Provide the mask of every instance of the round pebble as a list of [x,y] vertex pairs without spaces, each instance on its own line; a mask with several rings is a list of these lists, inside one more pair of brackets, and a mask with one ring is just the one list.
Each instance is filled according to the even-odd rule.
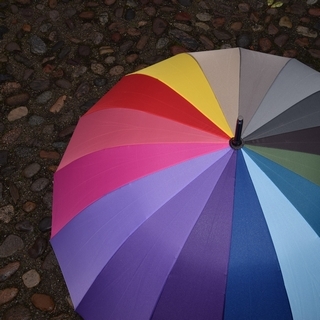
[[41,55],[47,52],[47,47],[44,41],[39,37],[35,35],[32,35],[30,38],[30,49],[32,53],[36,54]]
[[209,21],[211,20],[212,16],[208,13],[204,12],[206,13],[198,13],[196,16],[197,19],[204,22]]
[[39,273],[34,269],[32,269],[26,272],[22,275],[22,279],[24,284],[27,288],[32,288],[36,286],[40,283],[40,277]]
[[30,98],[30,95],[27,93],[21,93],[7,98],[6,100],[6,104],[8,104],[10,106],[18,106],[18,105],[22,106],[27,104]]
[[23,171],[23,175],[27,178],[30,178],[37,174],[40,170],[41,168],[40,164],[36,163],[32,163],[26,167]]
[[7,117],[7,119],[11,122],[15,121],[24,117],[27,116],[28,112],[28,111],[27,107],[18,107],[10,111]]
[[54,83],[59,87],[65,89],[70,89],[72,86],[71,82],[66,79],[62,78],[60,79],[59,79]]
[[125,19],[131,21],[129,20],[133,20],[135,17],[135,11],[133,9],[129,8],[128,8],[125,13]]
[[65,95],[61,96],[56,100],[56,102],[49,108],[50,112],[54,113],[58,113],[62,109],[64,105],[64,101],[66,100],[67,96]]
[[283,47],[286,43],[288,41],[289,37],[287,34],[282,34],[278,36],[274,39],[274,43],[280,47]]
[[6,50],[10,52],[21,51],[21,47],[15,42],[11,42],[7,44],[5,48]]
[[35,115],[31,115],[28,121],[28,122],[30,126],[38,126],[45,122],[45,119],[43,117]]
[[14,92],[19,90],[21,88],[21,84],[17,82],[15,82],[9,81],[11,82],[6,82],[2,85],[1,89],[1,93],[6,95],[14,93]]
[[43,177],[38,179],[33,182],[30,189],[31,189],[31,191],[35,192],[39,192],[46,188],[48,186],[49,182],[49,180],[48,179]]
[[169,39],[167,38],[161,37],[163,38],[159,38],[156,44],[156,48],[158,49],[162,49],[166,47],[168,45],[169,41]]
[[[42,200],[48,209],[51,209],[52,207],[52,199],[53,195],[52,192],[47,192],[42,198]],[[65,145],[62,146],[65,148]]]
[[28,249],[28,253],[31,258],[35,259],[42,255],[45,250],[47,246],[47,241],[46,239],[42,237],[38,237],[34,242],[32,246]]
[[74,70],[73,71],[72,76],[73,78],[77,78],[81,76],[86,73],[86,72],[88,68],[85,66],[81,65],[79,66],[75,66]]
[[96,74],[101,75],[105,74],[105,68],[102,64],[98,63],[94,63],[92,64],[91,65],[91,70]]
[[105,63],[109,64],[113,64],[116,60],[117,59],[113,56],[111,56],[107,57],[104,61],[105,61]]
[[100,24],[104,26],[107,22],[108,24],[109,18],[108,12],[102,12],[101,14],[100,12],[99,19]]
[[288,28],[292,28],[292,26],[293,26],[291,21],[289,17],[288,16],[285,16],[281,17],[281,18],[279,22],[279,26]]
[[168,23],[163,19],[158,17],[156,18],[155,18],[153,22],[152,29],[155,34],[159,36],[160,35],[164,32],[167,27]]
[[32,225],[30,221],[28,220],[24,220],[19,222],[15,225],[15,229],[18,231],[23,232],[32,232],[34,230]]
[[297,29],[297,33],[310,38],[317,38],[318,35],[316,31],[312,30],[311,30],[307,27],[302,26],[298,26]]
[[182,23],[174,23],[174,27],[175,27],[180,30],[182,30],[188,32],[192,31],[193,29],[194,28],[186,24]]
[[38,226],[38,229],[42,232],[46,232],[51,230],[52,219],[49,215],[48,217],[44,217],[40,222]]
[[58,262],[55,255],[53,251],[50,251],[48,255],[46,256],[44,261],[42,265],[42,269],[46,270],[50,270],[54,268],[54,267],[58,265]]
[[12,300],[16,297],[19,291],[17,288],[6,288],[2,290],[0,290],[0,306],[11,301]]
[[28,213],[33,211],[36,207],[36,203],[32,202],[33,201],[28,201],[24,203],[23,206],[23,210]]
[[51,296],[44,294],[36,293],[31,296],[31,301],[34,306],[39,310],[49,312],[54,310],[55,304]]
[[16,262],[11,262],[6,265],[0,269],[0,282],[4,282],[5,281],[13,275],[18,270],[20,266],[20,262],[18,261],[14,261]]
[[118,65],[113,67],[109,70],[109,74],[112,76],[117,76],[121,75],[124,71],[124,67],[122,65]]
[[47,90],[50,86],[50,81],[47,79],[34,79],[30,84],[30,88],[35,91],[43,91]]
[[24,243],[22,239],[19,236],[11,234],[7,236],[0,246],[0,258],[3,258],[8,257],[12,255],[19,250],[23,249],[24,245]]
[[239,11],[244,13],[249,12],[250,8],[249,4],[245,3],[240,3],[238,6]]
[[267,38],[261,38],[259,41],[259,45],[260,47],[263,52],[267,52],[267,51],[271,50],[272,44],[272,42]]
[[4,223],[9,223],[14,215],[14,207],[11,205],[7,205],[0,208],[0,221],[2,221]]
[[50,10],[49,12],[49,16],[52,21],[57,21],[60,17],[60,15],[58,11],[56,10]]
[[105,78],[95,78],[94,81],[94,85],[98,87],[102,87],[106,85],[107,83],[107,79]]
[[[21,128],[20,128],[17,127],[5,133],[2,137],[2,142],[9,145],[13,143],[17,140],[20,135],[22,131]],[[19,152],[21,150],[26,150],[25,146],[20,148],[18,148]]]

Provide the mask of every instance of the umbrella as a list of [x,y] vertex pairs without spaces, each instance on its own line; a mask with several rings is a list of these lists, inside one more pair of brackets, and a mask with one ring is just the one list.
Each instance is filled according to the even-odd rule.
[[53,217],[51,242],[60,265],[76,311],[86,319],[139,320],[148,319],[191,320],[210,319],[320,319],[320,106],[320,74],[297,60],[237,48],[222,50],[180,54],[124,77],[81,118],[54,177]]

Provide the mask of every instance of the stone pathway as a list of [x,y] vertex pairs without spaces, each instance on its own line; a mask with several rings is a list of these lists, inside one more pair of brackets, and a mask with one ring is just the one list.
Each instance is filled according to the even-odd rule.
[[54,173],[80,116],[88,109],[124,75],[182,52],[229,48],[237,46],[288,57],[294,57],[320,71],[320,6],[317,0],[284,0],[280,1],[254,0],[239,1],[211,0],[115,0],[85,1],[51,0],[41,1],[23,0],[7,1],[0,1],[0,99],[1,103],[0,134],[0,318],[4,320],[51,319],[81,319],[74,311],[62,276],[49,242],[51,225],[52,183]]

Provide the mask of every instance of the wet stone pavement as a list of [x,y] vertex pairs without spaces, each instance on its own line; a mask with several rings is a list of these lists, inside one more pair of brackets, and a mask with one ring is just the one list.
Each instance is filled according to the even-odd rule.
[[79,118],[88,109],[124,75],[182,52],[230,48],[237,46],[288,57],[294,57],[320,71],[320,5],[317,0],[277,1],[258,0],[235,1],[215,0],[121,0],[87,1],[49,0],[45,1],[15,0],[0,2],[0,262],[0,319],[6,320],[49,319],[81,319],[73,310],[69,295],[50,243],[53,176]]

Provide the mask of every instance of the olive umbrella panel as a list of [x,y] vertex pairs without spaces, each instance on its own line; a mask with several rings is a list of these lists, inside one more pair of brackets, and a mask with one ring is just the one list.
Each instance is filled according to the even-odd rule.
[[76,311],[85,319],[135,320],[154,319],[164,320],[239,319],[290,319],[313,320],[320,318],[320,74],[297,60],[235,48],[222,50],[180,54],[124,77],[81,118],[54,177],[53,221],[51,242],[60,265]]

